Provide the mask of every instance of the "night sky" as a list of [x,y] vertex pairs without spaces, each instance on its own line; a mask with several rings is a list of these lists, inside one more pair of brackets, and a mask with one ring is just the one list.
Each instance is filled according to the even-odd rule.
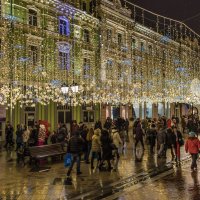
[[[185,21],[186,24],[195,31],[199,34],[200,34],[200,0],[126,0],[140,6],[144,8],[157,13],[165,16],[168,17],[182,21]],[[198,16],[192,19],[188,19],[196,15],[198,15]]]

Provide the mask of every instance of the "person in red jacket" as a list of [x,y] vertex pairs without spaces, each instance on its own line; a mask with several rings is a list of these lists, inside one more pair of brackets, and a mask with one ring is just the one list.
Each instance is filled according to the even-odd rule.
[[189,137],[187,141],[186,140],[185,149],[186,153],[188,153],[188,151],[191,155],[192,159],[191,170],[193,171],[195,170],[196,172],[197,168],[197,160],[200,147],[200,142],[198,138],[194,136],[196,135],[195,134],[194,132],[190,132],[189,135]]

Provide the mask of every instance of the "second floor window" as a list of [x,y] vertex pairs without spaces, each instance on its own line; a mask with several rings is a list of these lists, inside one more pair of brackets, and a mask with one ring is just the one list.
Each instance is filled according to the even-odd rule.
[[132,50],[135,49],[136,45],[136,41],[133,37],[131,43],[131,48]]
[[29,9],[29,25],[36,26],[38,25],[38,22],[37,19],[38,21],[37,16],[37,11],[33,10],[34,9]]
[[120,33],[118,33],[118,45],[121,46],[122,44],[122,34]]
[[38,47],[34,46],[30,46],[30,58],[31,62],[33,65],[37,65],[38,61]]
[[0,38],[0,58],[4,57],[3,56],[2,47],[2,40]]
[[140,45],[140,51],[143,51],[141,52],[145,51],[144,42],[141,42]]
[[152,54],[152,45],[149,45],[148,47],[148,51],[151,56]]
[[89,43],[90,41],[90,37],[89,32],[86,28],[85,30],[84,28],[83,35],[84,42]]
[[67,69],[68,69],[69,65],[69,54],[65,52],[59,52],[59,65],[60,69],[64,69],[62,70]]
[[70,32],[69,22],[68,19],[66,19],[60,18],[59,21],[59,32],[62,36],[63,35],[69,36]]
[[83,70],[83,74],[84,78],[89,78],[90,70],[90,59],[86,58],[84,58],[84,62],[83,65],[84,69]]
[[112,30],[111,29],[107,29],[107,40],[111,40],[112,36]]

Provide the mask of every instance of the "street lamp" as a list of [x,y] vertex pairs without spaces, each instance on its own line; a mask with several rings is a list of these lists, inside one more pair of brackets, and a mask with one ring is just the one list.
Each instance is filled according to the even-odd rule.
[[71,89],[73,93],[77,93],[79,89],[79,88],[78,84],[73,82],[72,86],[71,84]]
[[64,95],[68,95],[67,94],[69,91],[69,86],[68,86],[64,83],[61,87],[61,91]]
[[72,85],[68,86],[68,85],[64,83],[61,87],[61,91],[67,100],[67,96],[70,100],[70,107],[69,105],[70,113],[70,121],[71,119],[70,124],[70,133],[72,129],[72,112],[71,99],[73,98],[73,94],[75,94],[79,91],[79,87],[78,84],[73,82]]
[[64,95],[68,95],[67,94],[71,96],[69,92],[71,89],[72,93],[77,93],[79,91],[79,87],[78,84],[73,82],[73,84],[69,86],[68,85],[64,83],[61,87],[61,90]]

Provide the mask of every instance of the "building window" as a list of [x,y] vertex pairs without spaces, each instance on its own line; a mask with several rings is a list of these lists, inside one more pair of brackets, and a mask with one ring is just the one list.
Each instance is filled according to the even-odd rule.
[[70,34],[70,27],[69,20],[62,17],[60,17],[59,20],[59,32],[62,36],[63,35],[69,36]]
[[132,50],[135,49],[136,45],[136,41],[135,38],[132,38],[131,44],[131,48]]
[[107,40],[111,40],[112,36],[112,30],[111,29],[107,29]]
[[84,104],[82,105],[83,117],[83,122],[87,123],[94,122],[95,120],[95,114],[94,110],[95,110],[94,106],[90,104]]
[[60,68],[60,69],[65,70],[65,69],[69,70],[70,68],[70,45],[67,43],[63,42],[59,42],[58,44],[57,42],[58,48],[58,64]]
[[144,42],[141,42],[140,45],[140,50],[141,52],[145,51]]
[[83,75],[85,79],[89,78],[90,74],[90,59],[86,58],[84,58],[83,69],[84,67],[83,71]]
[[82,7],[83,7],[83,11],[87,11],[87,6],[86,2],[83,2]]
[[31,62],[33,65],[37,65],[38,61],[38,47],[36,46],[30,46],[30,58]]
[[37,11],[33,10],[34,9],[29,9],[29,25],[36,26],[37,26],[38,22],[37,21]]
[[92,14],[95,13],[96,4],[96,0],[92,0],[90,3],[89,11],[91,15]]
[[59,65],[60,69],[64,69],[62,70],[67,69],[68,63],[69,58],[68,57],[69,54],[64,52],[59,52]]
[[148,47],[148,51],[151,56],[152,54],[152,45],[149,45]]
[[2,9],[1,11],[2,7],[2,3],[1,0],[0,1],[0,17],[2,14]]
[[63,123],[61,124],[70,123],[72,118],[72,117],[69,106],[65,105],[66,106],[58,106],[57,108],[57,112],[58,116],[57,114],[58,123]]
[[90,41],[89,31],[86,29],[84,29],[83,34],[84,42],[89,43]]
[[94,120],[94,111],[83,111],[83,122],[87,123],[94,122],[95,118]]
[[0,38],[0,58],[2,58],[2,40]]
[[122,76],[122,67],[119,63],[118,65],[118,80],[121,80]]
[[163,55],[162,54],[163,62],[165,62],[167,57],[166,51],[164,49],[162,53]]
[[112,74],[112,70],[113,62],[110,58],[108,61],[107,59],[106,68],[106,75],[107,79],[111,78]]
[[122,44],[122,34],[120,33],[118,33],[118,45],[121,46]]

